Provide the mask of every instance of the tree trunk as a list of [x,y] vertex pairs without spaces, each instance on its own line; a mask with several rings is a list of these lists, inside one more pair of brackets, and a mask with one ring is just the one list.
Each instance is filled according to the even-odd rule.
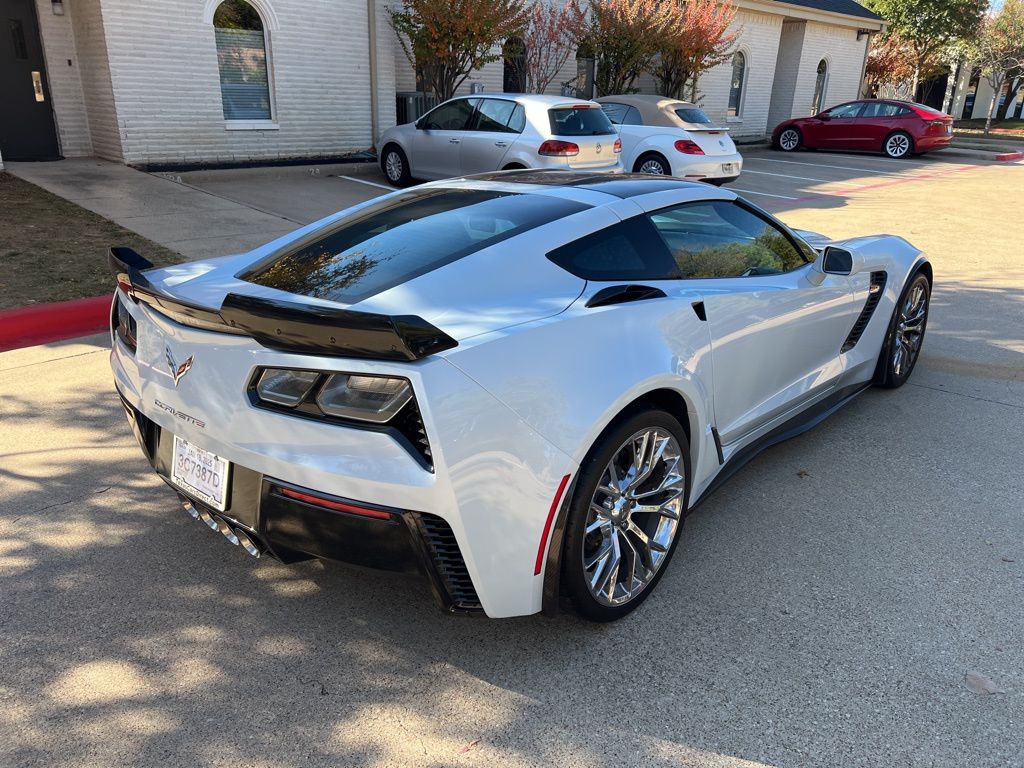
[[997,108],[996,121],[1002,121],[1006,119],[1007,113],[1011,105],[1016,98],[1017,92],[1022,84],[1019,79],[1015,82],[1011,74],[1009,81],[1010,85],[1007,91],[1005,101]]
[[998,101],[999,93],[1001,91],[1002,81],[1000,80],[998,84],[994,84],[990,80],[989,84],[993,86],[993,93],[991,99],[989,108],[986,116],[986,120],[984,128],[984,135],[988,137],[992,121]]

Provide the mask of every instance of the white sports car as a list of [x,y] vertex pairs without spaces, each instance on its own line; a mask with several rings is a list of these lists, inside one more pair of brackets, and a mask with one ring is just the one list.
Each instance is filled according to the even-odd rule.
[[113,305],[111,361],[118,391],[145,455],[192,514],[253,555],[269,554],[286,562],[317,557],[425,574],[444,610],[504,617],[556,610],[563,601],[594,621],[616,619],[640,605],[664,574],[688,512],[757,451],[811,427],[871,384],[898,388],[911,373],[920,352],[927,320],[933,270],[923,254],[899,237],[879,235],[834,242],[797,233],[728,190],[675,179],[549,171],[513,171],[433,183],[386,195],[311,224],[247,254],[156,269],[129,248],[110,251],[119,289]]

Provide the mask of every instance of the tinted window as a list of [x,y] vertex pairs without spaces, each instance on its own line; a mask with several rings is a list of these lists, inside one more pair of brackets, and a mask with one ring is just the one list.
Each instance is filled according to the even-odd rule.
[[476,99],[461,99],[442,104],[425,116],[422,127],[427,129],[448,130],[465,130],[472,115]]
[[639,216],[594,233],[550,252],[547,257],[560,267],[581,278],[598,281],[658,280],[678,277],[675,265],[660,239],[644,216]]
[[683,205],[651,214],[650,219],[668,247],[683,278],[705,278],[749,276],[781,273],[806,264],[806,260],[787,235],[768,221],[732,202],[708,201]]
[[843,119],[854,118],[858,116],[863,106],[862,102],[856,102],[851,104],[841,105],[827,111],[831,118],[836,119]]
[[696,124],[711,124],[712,122],[708,115],[701,109],[693,107],[679,108],[675,110],[675,114],[684,122]]
[[873,103],[866,103],[860,117],[865,118],[886,118],[893,117],[910,112],[905,108],[895,104],[882,102],[875,102]]
[[429,189],[386,199],[307,237],[298,247],[274,256],[239,278],[292,293],[352,304],[518,234],[588,208],[580,203],[544,195],[507,193],[486,190]]
[[514,132],[510,124],[518,105],[514,101],[494,99],[483,99],[478,107],[475,121],[474,130],[494,132]]
[[549,109],[550,126],[552,134],[556,136],[574,136],[613,135],[617,132],[603,110],[599,108],[583,107],[569,107]]
[[628,109],[627,105],[615,103],[602,103],[602,109],[613,124],[622,124],[626,113]]

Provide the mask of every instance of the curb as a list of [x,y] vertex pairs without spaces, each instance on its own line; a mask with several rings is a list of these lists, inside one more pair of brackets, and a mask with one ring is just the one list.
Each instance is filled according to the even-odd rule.
[[1024,159],[1024,152],[1018,151],[1012,152],[1004,152],[995,155],[995,160],[1003,162],[1013,161],[1017,160]]
[[68,301],[42,304],[24,308],[0,311],[0,352],[88,335],[105,330],[109,328],[112,294]]

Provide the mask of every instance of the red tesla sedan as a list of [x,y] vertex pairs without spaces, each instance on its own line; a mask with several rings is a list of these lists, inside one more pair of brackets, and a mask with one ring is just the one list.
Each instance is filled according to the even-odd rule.
[[784,151],[794,151],[802,147],[817,149],[844,149],[882,152],[890,157],[898,158],[948,147],[952,141],[953,117],[921,104],[903,101],[870,99],[844,103],[813,116],[784,121],[775,128],[772,135],[773,146]]

